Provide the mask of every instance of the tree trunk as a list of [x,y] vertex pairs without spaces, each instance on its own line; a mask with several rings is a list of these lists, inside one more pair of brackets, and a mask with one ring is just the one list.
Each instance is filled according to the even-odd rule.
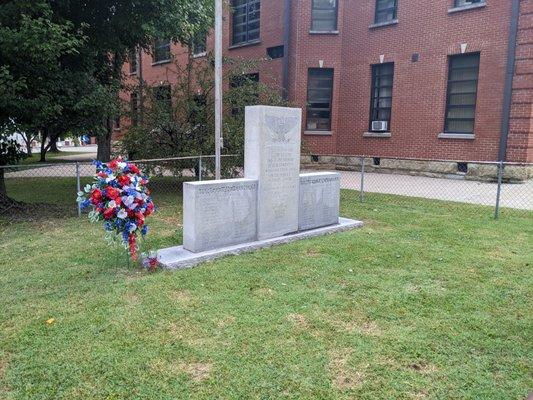
[[0,167],[0,196],[7,196],[6,188],[5,183],[5,176],[4,178],[5,169]]
[[97,160],[104,162],[108,162],[111,157],[111,142],[113,129],[112,122],[109,117],[106,121],[106,133],[98,136]]
[[[104,162],[109,161],[111,157],[112,145],[111,141],[112,141],[113,128],[114,116],[112,117],[108,116],[104,122],[105,128],[105,133],[98,134],[97,160]],[[113,63],[112,81],[119,82],[122,80],[122,67],[124,63],[123,55],[119,53],[115,53],[110,59]],[[118,98],[119,95],[118,90],[115,94]]]
[[40,158],[40,162],[46,162],[46,157],[47,147],[45,144],[47,137],[47,135],[43,134],[42,141],[41,140]]
[[28,157],[31,157],[32,155],[32,149],[31,144],[33,140],[33,136],[29,136],[28,134],[24,134],[23,137],[23,139],[26,145],[26,153]]
[[53,135],[50,140],[49,150],[47,151],[57,153],[59,152],[58,146],[57,148],[58,135]]
[[46,162],[46,154],[49,148],[50,144],[50,142],[47,146],[46,142],[48,139],[52,139],[50,137],[50,133],[48,128],[46,128],[41,130],[41,139],[40,158],[40,162]]

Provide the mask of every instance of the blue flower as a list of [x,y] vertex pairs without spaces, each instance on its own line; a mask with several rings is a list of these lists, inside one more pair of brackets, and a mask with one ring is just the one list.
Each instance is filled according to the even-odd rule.
[[146,225],[144,225],[141,230],[142,237],[143,236],[145,236],[148,232],[148,226]]
[[104,224],[104,229],[107,231],[111,231],[113,230],[113,226],[111,222],[110,221],[106,221]]
[[83,210],[84,209],[90,206],[91,203],[90,200],[87,199],[85,200],[80,203],[80,206]]

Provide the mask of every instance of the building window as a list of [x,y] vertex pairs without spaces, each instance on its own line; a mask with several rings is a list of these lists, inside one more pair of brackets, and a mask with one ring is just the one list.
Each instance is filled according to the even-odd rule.
[[278,46],[272,47],[267,48],[267,54],[269,58],[274,59],[280,58],[284,57],[284,46],[282,45]]
[[455,7],[462,7],[471,5],[476,4],[482,3],[485,1],[483,0],[455,0]]
[[332,101],[333,79],[333,69],[327,68],[309,68],[308,73],[307,104],[307,113],[306,130],[327,131],[331,130],[331,109]]
[[235,45],[255,41],[259,39],[260,33],[260,0],[233,0],[232,6],[233,4],[232,29],[233,27],[232,42]]
[[138,72],[138,59],[139,55],[137,51],[138,50],[131,50],[128,55],[129,66],[129,70],[130,74],[134,74]]
[[170,61],[171,57],[170,48],[171,47],[170,40],[166,39],[156,39],[154,44],[153,57],[153,62],[158,63],[168,61]]
[[337,0],[312,0],[312,26],[310,30],[320,32],[328,32],[337,30]]
[[206,53],[206,47],[207,33],[204,31],[195,34],[192,41],[192,46],[193,54],[194,56],[198,56],[205,55]]
[[161,86],[157,86],[154,91],[154,96],[158,106],[161,109],[168,112],[170,111],[172,106],[171,93],[171,89],[170,85],[165,85]]
[[138,125],[139,111],[139,102],[138,93],[136,92],[132,92],[130,96],[131,112],[131,122],[133,126],[134,126]]
[[397,0],[376,0],[375,19],[375,23],[384,23],[393,21],[397,19]]
[[371,97],[370,124],[370,131],[377,132],[386,132],[390,131],[393,83],[394,67],[394,63],[386,63],[382,64],[377,64],[372,66]]
[[467,54],[457,55],[449,57],[449,67],[448,78],[447,99],[445,119],[445,133],[453,133],[474,134],[474,128],[478,78],[480,58],[480,53]]

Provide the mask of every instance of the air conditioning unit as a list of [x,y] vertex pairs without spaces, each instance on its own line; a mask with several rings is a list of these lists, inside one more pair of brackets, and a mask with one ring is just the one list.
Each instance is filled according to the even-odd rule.
[[388,121],[372,121],[371,127],[373,132],[386,132],[388,129]]

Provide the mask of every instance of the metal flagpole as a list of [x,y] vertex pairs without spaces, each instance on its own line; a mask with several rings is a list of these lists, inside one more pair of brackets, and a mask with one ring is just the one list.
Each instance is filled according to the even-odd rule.
[[215,0],[215,179],[221,179],[221,141],[222,119],[222,0]]

